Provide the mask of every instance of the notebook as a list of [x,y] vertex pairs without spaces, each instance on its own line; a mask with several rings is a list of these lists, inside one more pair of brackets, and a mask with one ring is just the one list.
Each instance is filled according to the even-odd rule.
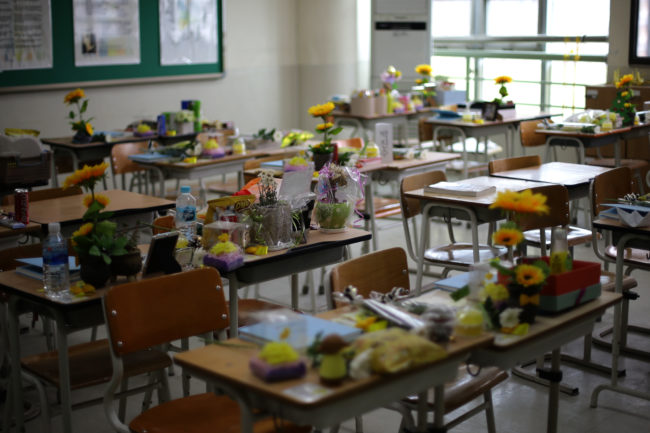
[[446,182],[444,181],[429,185],[424,188],[424,193],[447,194],[461,196],[475,197],[492,194],[496,192],[496,187],[488,185],[481,185],[463,182]]
[[265,321],[239,328],[239,337],[245,340],[261,344],[271,341],[279,341],[282,334],[288,327],[290,331],[288,336],[285,340],[297,350],[306,349],[314,340],[320,332],[322,337],[332,334],[337,334],[347,341],[351,341],[362,333],[362,329],[308,315],[292,313],[286,316],[286,320],[270,322]]
[[155,152],[151,153],[145,153],[139,154],[129,155],[129,159],[138,162],[149,162],[170,159],[170,156]]

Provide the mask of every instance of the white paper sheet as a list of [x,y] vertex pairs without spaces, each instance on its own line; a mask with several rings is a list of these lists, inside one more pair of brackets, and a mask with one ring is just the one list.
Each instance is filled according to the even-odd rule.
[[73,0],[75,66],[86,66],[120,64],[140,64],[140,47],[139,0]]
[[50,0],[0,0],[0,71],[5,70],[39,69],[52,67],[52,36]]
[[160,32],[160,56],[161,65],[172,65],[195,64],[216,63],[218,41],[216,0],[159,0]]

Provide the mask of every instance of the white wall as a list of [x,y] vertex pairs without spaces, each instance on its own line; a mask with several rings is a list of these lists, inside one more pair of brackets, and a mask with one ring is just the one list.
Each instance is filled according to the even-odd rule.
[[[154,117],[161,112],[180,109],[180,101],[184,99],[201,99],[205,118],[212,120],[233,120],[245,133],[264,127],[290,128],[298,125],[298,113],[302,111],[299,100],[297,38],[297,0],[226,0],[225,5],[225,45],[224,60],[226,77],[218,80],[104,87],[83,87],[90,99],[88,113],[96,119],[92,122],[96,129],[119,129],[141,116]],[[7,127],[39,129],[42,137],[50,137],[72,135],[67,120],[63,98],[69,89],[61,90],[0,94],[0,131]]]
[[646,82],[650,82],[650,66],[646,65],[629,65],[628,61],[629,55],[629,42],[631,3],[630,1],[611,0],[610,5],[609,49],[608,62],[607,82],[612,84],[614,71],[618,69],[621,74],[629,73],[637,69]]

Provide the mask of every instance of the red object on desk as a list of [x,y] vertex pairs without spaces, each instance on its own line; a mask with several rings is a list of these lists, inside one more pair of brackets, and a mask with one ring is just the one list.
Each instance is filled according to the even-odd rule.
[[[573,266],[572,270],[559,274],[549,275],[546,280],[546,283],[541,290],[540,295],[545,296],[557,296],[585,288],[600,283],[601,265],[598,263],[585,261],[573,260]],[[527,258],[523,260],[527,263],[532,263],[536,260],[542,260],[549,264],[549,256],[534,258]]]

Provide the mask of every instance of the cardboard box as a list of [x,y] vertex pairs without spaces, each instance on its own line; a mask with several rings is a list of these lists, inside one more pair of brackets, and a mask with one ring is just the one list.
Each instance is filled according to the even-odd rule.
[[371,117],[375,115],[375,97],[355,97],[351,98],[350,107],[350,114],[354,115],[365,116]]

